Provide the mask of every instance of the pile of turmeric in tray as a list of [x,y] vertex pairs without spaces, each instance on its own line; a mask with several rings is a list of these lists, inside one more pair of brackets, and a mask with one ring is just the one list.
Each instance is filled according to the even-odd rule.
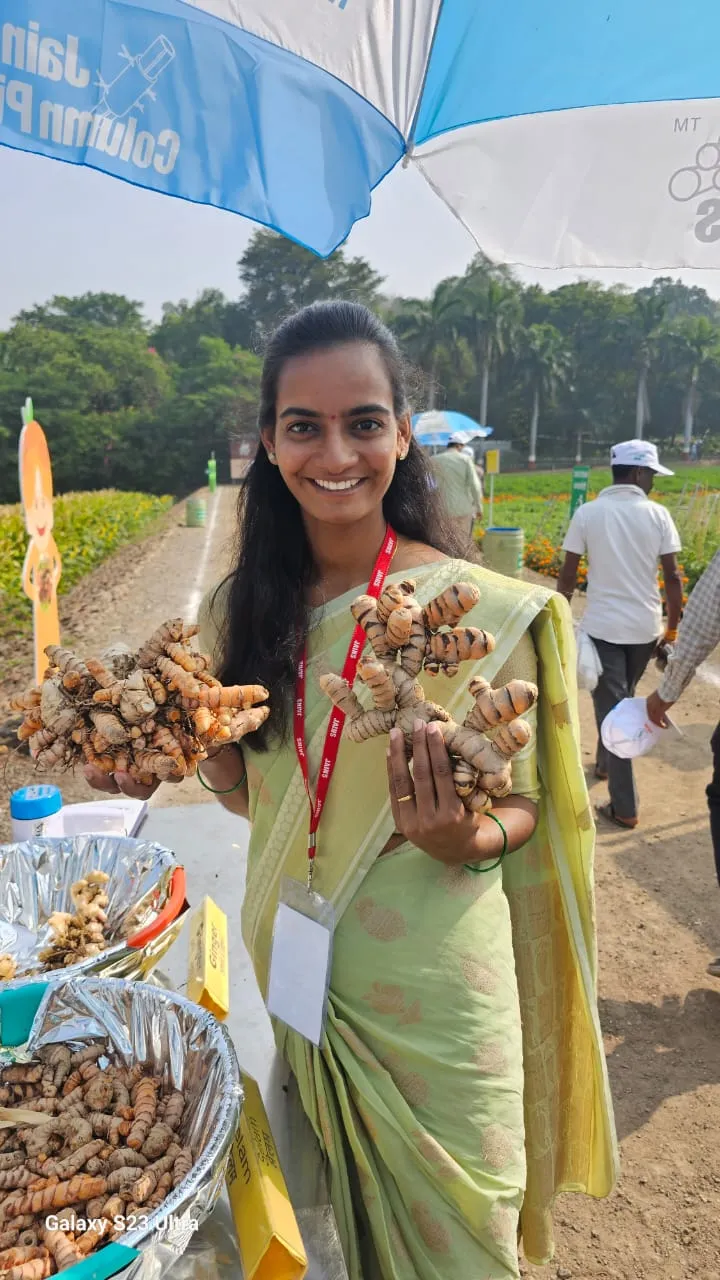
[[[169,1087],[147,1067],[112,1065],[103,1045],[92,1045],[74,1052],[66,1045],[57,1044],[41,1049],[33,1062],[6,1066],[0,1073],[0,1105],[20,1109],[19,1126],[0,1130],[0,1280],[42,1280],[73,1265],[150,1215],[191,1172],[196,1155],[180,1136],[186,1101],[182,1093]],[[29,1124],[29,1113],[44,1117],[40,1123]]]
[[[50,938],[47,945],[39,953],[40,969],[55,969],[72,965],[100,954],[113,944],[105,935],[109,898],[106,890],[109,880],[107,873],[97,870],[89,872],[87,876],[71,886],[71,897],[75,910],[71,912],[56,911],[48,919]],[[17,974],[17,961],[13,955],[5,953],[0,956],[0,981],[12,980]]]
[[143,784],[193,775],[210,747],[239,740],[262,725],[269,714],[267,690],[258,685],[225,686],[210,674],[211,658],[194,650],[189,643],[200,629],[176,619],[165,622],[135,654],[119,653],[105,661],[79,658],[71,649],[49,645],[46,651],[50,665],[42,683],[13,701],[13,709],[26,713],[17,737],[28,742],[31,755],[43,768],[66,766],[78,761],[93,764],[105,773],[125,772]]

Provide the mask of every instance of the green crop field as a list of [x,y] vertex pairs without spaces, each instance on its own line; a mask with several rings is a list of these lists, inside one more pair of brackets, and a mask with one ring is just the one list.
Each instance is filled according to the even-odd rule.
[[[62,561],[62,575],[58,589],[60,594],[66,592],[86,574],[121,546],[133,541],[149,530],[162,514],[172,506],[173,498],[107,490],[65,494],[55,499],[53,533]],[[28,542],[20,504],[0,507],[0,636],[16,629],[29,629],[32,624],[32,605],[22,590],[21,575]]]
[[[495,494],[512,494],[519,497],[544,498],[570,493],[572,470],[559,470],[552,472],[511,474],[495,476]],[[689,487],[720,491],[720,466],[698,466],[694,467],[681,467],[673,477],[658,477],[655,488],[657,495],[676,495]],[[612,476],[609,468],[593,468],[590,474],[590,494],[594,495],[604,487],[612,483]]]
[[[528,567],[549,577],[556,577],[562,562],[561,546],[569,521],[571,474],[570,470],[557,472],[501,475],[495,478],[493,525],[521,527],[525,534],[525,562]],[[680,559],[686,579],[686,590],[690,591],[720,544],[720,467],[684,468],[673,477],[658,477],[652,496],[669,508],[678,527],[683,545]],[[590,476],[589,497],[594,497],[604,487],[612,483],[610,469],[593,469]],[[486,477],[485,522],[489,520],[489,481]],[[585,585],[586,569],[581,564],[580,585]],[[482,538],[482,530],[478,527],[478,538]]]

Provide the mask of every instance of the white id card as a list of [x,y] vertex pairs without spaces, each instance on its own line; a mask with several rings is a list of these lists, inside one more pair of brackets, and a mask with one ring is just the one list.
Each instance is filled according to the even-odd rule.
[[273,929],[266,1005],[269,1013],[319,1047],[322,1039],[326,1015],[331,968],[335,914],[332,905],[320,895],[294,880],[286,878],[282,882],[280,896]]

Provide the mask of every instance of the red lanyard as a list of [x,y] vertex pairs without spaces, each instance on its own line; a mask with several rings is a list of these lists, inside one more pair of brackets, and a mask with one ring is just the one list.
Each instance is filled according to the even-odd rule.
[[[306,680],[307,652],[305,647],[298,664],[294,716],[294,736],[297,755],[310,805],[310,824],[308,840],[309,885],[311,881],[316,849],[316,836],[337,759],[345,713],[333,707],[325,740],[319,773],[316,798],[313,803],[310,789],[305,734]],[[388,524],[383,545],[377,559],[366,593],[377,599],[381,594],[397,545],[397,536]],[[365,634],[361,626],[356,625],[341,674],[352,687],[365,642]]]

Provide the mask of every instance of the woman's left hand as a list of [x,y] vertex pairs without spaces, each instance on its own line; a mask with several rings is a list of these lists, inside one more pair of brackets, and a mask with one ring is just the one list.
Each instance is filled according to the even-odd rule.
[[487,852],[483,847],[485,842],[479,828],[481,816],[468,812],[455,791],[451,763],[439,726],[433,723],[427,725],[418,719],[415,723],[413,738],[413,771],[411,775],[405,751],[404,736],[399,729],[392,729],[387,760],[392,811],[398,833],[433,858],[446,864],[455,865],[497,857],[498,830],[495,823],[482,824],[487,828]]

